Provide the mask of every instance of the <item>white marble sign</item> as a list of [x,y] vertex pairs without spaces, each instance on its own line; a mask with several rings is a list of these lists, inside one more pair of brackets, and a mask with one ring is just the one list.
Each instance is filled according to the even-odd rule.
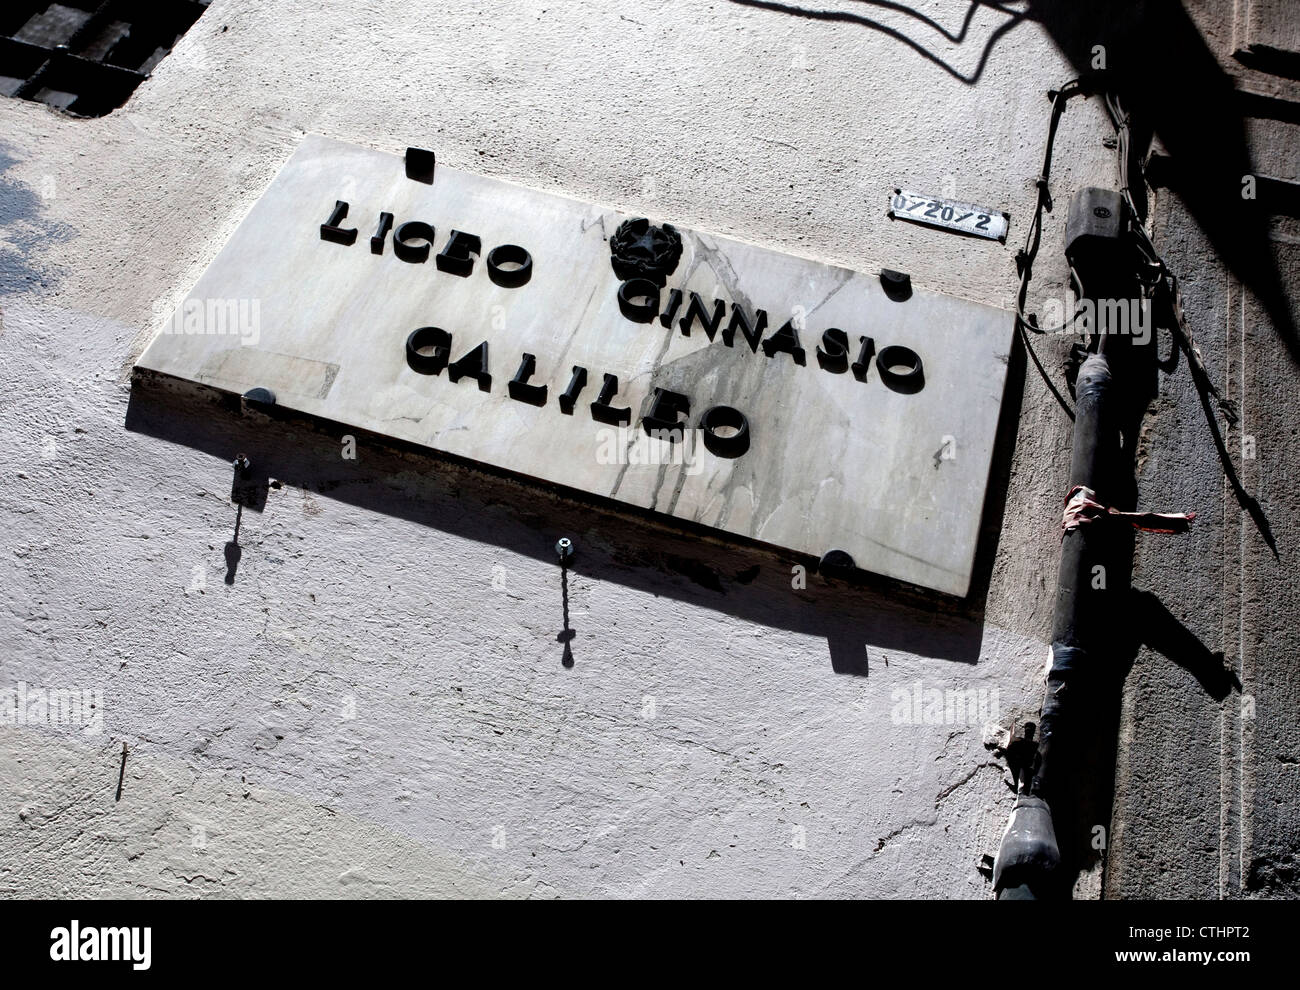
[[[402,157],[317,137],[304,141],[143,355],[136,367],[238,394],[260,386],[274,391],[278,406],[482,463],[552,486],[568,488],[816,558],[833,549],[847,552],[860,568],[955,595],[967,594],[1012,338],[1012,316],[1000,310],[705,233],[678,229],[679,257],[665,217],[622,231],[622,276],[634,275],[639,256],[648,281],[625,283],[611,263],[611,241],[630,215],[439,166],[431,184],[408,177]],[[646,247],[659,247],[658,267],[644,257]]]

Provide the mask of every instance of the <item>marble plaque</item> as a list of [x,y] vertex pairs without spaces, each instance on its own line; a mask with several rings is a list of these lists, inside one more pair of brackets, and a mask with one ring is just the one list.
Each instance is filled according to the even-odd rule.
[[860,568],[954,595],[968,591],[1012,338],[1013,317],[1005,311],[723,237],[669,226],[670,216],[631,225],[632,215],[437,165],[431,184],[409,175],[402,157],[319,137],[306,138],[141,357],[136,367],[238,394],[260,387],[274,391],[278,406],[481,463],[548,486],[578,491],[806,556],[844,550]]

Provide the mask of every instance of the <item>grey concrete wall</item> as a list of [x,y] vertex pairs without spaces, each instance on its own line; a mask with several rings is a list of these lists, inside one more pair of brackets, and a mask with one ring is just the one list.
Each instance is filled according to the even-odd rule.
[[[218,0],[120,112],[76,121],[29,102],[0,101],[0,510],[0,684],[102,690],[100,732],[34,725],[0,727],[0,892],[26,895],[989,896],[979,857],[994,852],[1011,804],[1006,772],[977,724],[907,725],[894,716],[897,690],[996,689],[1003,726],[1039,707],[1071,426],[1023,358],[1014,363],[976,590],[966,603],[823,582],[792,590],[791,561],[656,532],[514,487],[363,445],[356,463],[340,460],[338,437],[168,395],[131,396],[130,369],[164,313],[180,300],[305,133],[318,133],[396,152],[410,144],[436,148],[442,162],[851,267],[906,269],[918,284],[1006,307],[1016,286],[1013,258],[1033,202],[1050,88],[1075,72],[1040,25],[993,9],[947,0],[922,6],[934,23],[864,3],[822,3],[845,19],[803,17],[772,5],[713,2],[336,4]],[[1033,296],[1062,297],[1061,235],[1069,189],[1116,182],[1108,120],[1095,104],[1078,103],[1062,122],[1053,181],[1061,208],[1049,218]],[[1009,245],[958,238],[885,219],[885,196],[897,183],[1000,207],[1013,215]],[[234,582],[224,581],[235,522],[228,458],[245,449],[278,480],[262,513],[243,513]],[[561,534],[575,538],[581,555],[567,586],[574,666],[561,665],[562,589],[550,547]],[[1144,548],[1144,568],[1182,574],[1206,547],[1173,541]],[[1208,456],[1190,397],[1172,440]],[[1057,374],[1068,340],[1036,341]],[[1125,800],[1134,822],[1149,811],[1140,791]],[[122,798],[115,801],[123,742],[129,747]],[[1098,891],[1100,858],[1079,889]],[[1141,759],[1155,742],[1127,736]],[[1214,519],[1198,535],[1223,539]]]
[[[1139,542],[1133,584],[1147,595],[1148,634],[1127,678],[1120,721],[1112,856],[1106,884],[1109,896],[1202,898],[1300,895],[1300,710],[1294,671],[1300,648],[1294,556],[1298,541],[1295,478],[1300,459],[1296,430],[1298,373],[1294,329],[1267,305],[1267,269],[1275,266],[1293,314],[1300,312],[1300,225],[1294,211],[1261,210],[1258,224],[1229,196],[1222,197],[1222,215],[1238,226],[1230,251],[1212,241],[1194,203],[1166,193],[1161,199],[1155,227],[1171,267],[1183,273],[1186,310],[1212,377],[1239,408],[1239,424],[1220,424],[1242,495],[1226,480],[1195,391],[1187,388],[1185,364],[1172,379],[1163,377],[1143,429],[1138,484],[1143,500],[1157,506],[1193,505],[1203,510],[1194,533],[1186,537],[1175,567],[1157,541]],[[1295,28],[1300,10],[1268,3],[1191,5],[1207,42],[1242,94],[1237,120],[1251,151],[1252,174],[1294,183],[1300,180],[1300,83],[1233,56],[1249,42],[1247,18],[1271,15]]]

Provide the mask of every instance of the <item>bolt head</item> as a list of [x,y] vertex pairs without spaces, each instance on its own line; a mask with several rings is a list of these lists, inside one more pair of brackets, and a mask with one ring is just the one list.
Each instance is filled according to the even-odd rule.
[[555,546],[556,553],[561,562],[567,562],[574,556],[575,550],[572,540],[564,536],[558,540]]

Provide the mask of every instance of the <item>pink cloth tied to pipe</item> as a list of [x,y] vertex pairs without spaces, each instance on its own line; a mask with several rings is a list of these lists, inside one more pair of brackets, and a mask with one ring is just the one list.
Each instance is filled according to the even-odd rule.
[[1086,486],[1075,485],[1067,495],[1062,524],[1063,534],[1084,524],[1103,519],[1129,523],[1137,530],[1156,533],[1174,534],[1188,531],[1196,516],[1195,512],[1178,513],[1128,512],[1106,506],[1097,501],[1095,492]]

